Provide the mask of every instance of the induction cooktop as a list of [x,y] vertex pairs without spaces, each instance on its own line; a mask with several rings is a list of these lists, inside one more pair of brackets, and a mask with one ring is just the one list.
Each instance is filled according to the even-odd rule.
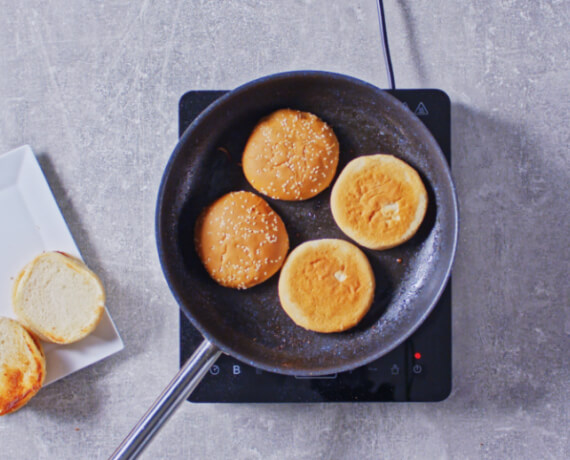
[[[226,355],[221,356],[189,398],[190,402],[226,402],[230,403],[245,402],[352,402],[357,401],[380,402],[417,402],[440,401],[446,398],[451,390],[451,282],[450,280],[440,300],[428,318],[412,336],[390,353],[367,365],[347,372],[318,377],[288,376],[259,370]],[[450,142],[450,100],[443,91],[435,89],[399,89],[387,91],[407,106],[426,126],[439,144],[448,161],[451,161]],[[227,91],[189,91],[181,97],[179,107],[179,135],[181,135],[199,113]],[[187,360],[202,341],[202,336],[180,312],[180,361],[181,365]]]

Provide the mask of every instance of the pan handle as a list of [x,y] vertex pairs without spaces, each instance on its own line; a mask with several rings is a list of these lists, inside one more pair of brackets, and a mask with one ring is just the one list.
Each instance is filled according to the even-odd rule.
[[187,399],[220,355],[221,351],[215,345],[204,339],[202,343],[188,360],[141,419],[111,456],[110,460],[134,459],[139,455],[165,422],[182,402]]

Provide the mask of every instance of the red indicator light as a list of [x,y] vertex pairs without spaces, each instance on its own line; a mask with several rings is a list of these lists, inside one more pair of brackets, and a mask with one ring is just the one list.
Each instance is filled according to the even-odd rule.
[[421,353],[417,352],[415,353],[414,354],[414,358],[417,360],[419,360],[421,357],[422,356]]

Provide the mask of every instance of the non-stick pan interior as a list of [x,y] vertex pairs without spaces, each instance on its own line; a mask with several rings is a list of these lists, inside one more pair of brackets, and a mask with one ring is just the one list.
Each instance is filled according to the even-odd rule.
[[[347,370],[369,362],[388,352],[413,332],[433,308],[447,280],[455,250],[457,235],[457,207],[449,169],[439,148],[427,130],[413,114],[395,99],[376,88],[358,80],[334,74],[318,72],[297,72],[263,78],[227,94],[203,112],[183,135],[167,166],[159,194],[157,210],[157,237],[160,257],[167,280],[183,311],[202,333],[226,352],[245,362],[260,368],[281,373],[315,375]],[[242,291],[221,287],[210,278],[202,266],[194,249],[193,231],[196,218],[202,209],[223,194],[237,190],[254,191],[244,178],[241,167],[241,154],[251,130],[260,118],[277,109],[286,107],[312,112],[331,125],[340,141],[340,160],[338,173],[353,157],[381,152],[393,154],[405,160],[419,171],[429,191],[429,204],[427,216],[415,237],[404,245],[387,251],[375,251],[364,249],[375,271],[377,286],[373,307],[359,326],[343,333],[323,334],[307,331],[295,325],[281,309],[277,293],[278,274],[261,285]],[[287,226],[292,249],[305,240],[321,238],[348,238],[337,228],[330,211],[330,188],[313,199],[301,202],[287,202],[265,198],[280,215]]]

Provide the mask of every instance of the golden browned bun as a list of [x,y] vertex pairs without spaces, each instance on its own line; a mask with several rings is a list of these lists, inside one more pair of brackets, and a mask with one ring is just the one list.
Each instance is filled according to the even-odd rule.
[[368,311],[373,301],[375,286],[374,274],[365,254],[351,243],[337,239],[322,239],[305,242],[293,250],[285,262],[279,278],[278,292],[282,307],[297,325],[310,330],[327,333],[344,331],[356,325]]
[[29,329],[43,340],[61,344],[73,343],[89,335],[99,323],[104,312],[105,292],[99,277],[80,260],[67,254],[55,251],[42,253],[32,260],[20,273],[14,283],[12,298],[14,311],[19,320]]
[[265,281],[278,271],[284,262],[289,246],[289,238],[283,222],[279,216],[264,199],[250,192],[240,191],[227,194],[220,198],[202,212],[197,221],[195,229],[195,244],[197,252],[204,266],[212,278],[223,286],[241,289],[249,288]]
[[403,243],[412,237],[419,227],[426,213],[428,197],[425,187],[418,173],[405,162],[391,155],[379,154],[359,157],[348,163],[339,176],[333,188],[331,196],[331,209],[335,222],[345,234],[363,246],[373,249],[387,249]]
[[339,157],[339,143],[331,127],[313,114],[289,109],[281,109],[262,119],[255,127],[245,147],[242,161],[245,177],[256,190],[272,198],[293,201],[305,200],[314,197],[329,186],[335,175]]
[[16,411],[26,404],[42,387],[46,373],[45,357],[40,342],[17,321],[0,316],[0,416]]

